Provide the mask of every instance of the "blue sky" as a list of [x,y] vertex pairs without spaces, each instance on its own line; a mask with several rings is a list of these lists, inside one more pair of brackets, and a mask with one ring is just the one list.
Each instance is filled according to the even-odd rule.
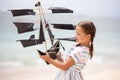
[[[102,17],[100,16],[107,17],[120,17],[120,9],[119,11],[120,5],[120,0],[40,0],[43,8],[48,8],[53,6],[62,7],[66,7],[74,10],[75,13],[79,13],[83,15],[94,16]],[[3,10],[14,8],[34,8],[34,4],[38,1],[36,0],[1,0],[0,5],[0,9]]]

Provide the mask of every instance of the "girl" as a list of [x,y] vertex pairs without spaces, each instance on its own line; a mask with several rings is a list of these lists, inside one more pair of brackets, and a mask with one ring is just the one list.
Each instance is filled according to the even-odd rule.
[[96,31],[96,29],[93,23],[94,22],[88,21],[84,21],[79,23],[78,24],[76,27],[76,39],[77,45],[73,46],[67,55],[66,59],[65,60],[61,59],[57,58],[59,59],[54,60],[50,58],[48,53],[46,52],[47,55],[41,56],[40,54],[40,58],[42,58],[44,60],[57,67],[60,69],[62,69],[60,73],[57,75],[55,80],[84,80],[81,74],[81,70],[82,70],[86,63],[89,58],[91,59],[93,56],[93,43]]

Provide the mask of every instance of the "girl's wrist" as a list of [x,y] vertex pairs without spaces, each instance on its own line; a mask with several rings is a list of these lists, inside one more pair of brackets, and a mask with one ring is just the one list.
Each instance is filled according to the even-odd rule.
[[47,61],[47,62],[52,63],[53,59],[51,58],[50,57]]

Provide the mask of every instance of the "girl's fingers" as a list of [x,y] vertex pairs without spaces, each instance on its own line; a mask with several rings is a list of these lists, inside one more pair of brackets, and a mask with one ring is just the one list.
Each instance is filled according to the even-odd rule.
[[63,56],[61,52],[59,52],[57,56],[59,58],[61,58]]

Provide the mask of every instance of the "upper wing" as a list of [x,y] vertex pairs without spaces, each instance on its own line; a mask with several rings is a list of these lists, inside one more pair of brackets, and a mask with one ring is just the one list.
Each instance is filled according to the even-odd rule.
[[8,10],[12,12],[12,14],[14,17],[17,16],[30,15],[35,15],[35,11],[34,13],[33,9],[18,9],[14,10]]
[[50,7],[49,10],[52,10],[52,13],[73,13],[73,10],[63,7]]

